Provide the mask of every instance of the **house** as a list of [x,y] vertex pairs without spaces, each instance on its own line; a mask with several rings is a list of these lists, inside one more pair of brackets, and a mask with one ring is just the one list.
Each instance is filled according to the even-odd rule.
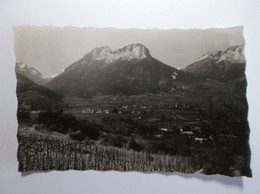
[[142,105],[141,107],[142,109],[146,109],[148,107],[146,105]]
[[207,140],[209,140],[207,138],[203,138],[195,137],[194,140],[200,143],[202,143]]
[[28,105],[24,103],[22,105],[22,109],[27,110],[31,110],[31,105]]
[[182,131],[181,134],[191,135],[195,134],[191,131]]
[[42,111],[30,111],[31,114],[37,114],[41,112]]
[[183,106],[180,104],[176,104],[175,107],[177,109],[182,109]]
[[90,108],[86,108],[81,111],[83,114],[87,114],[95,112],[94,111],[94,110]]
[[161,130],[167,132],[169,130],[166,128],[161,128]]
[[103,111],[104,114],[109,114],[109,110],[106,109],[104,110]]
[[202,134],[196,134],[195,139],[194,137],[195,142],[203,143],[203,142],[208,140],[208,137],[206,135]]
[[172,79],[176,80],[175,79],[177,78],[178,74],[179,73],[174,72],[172,75]]
[[96,112],[97,114],[101,114],[102,113],[102,109],[97,109]]

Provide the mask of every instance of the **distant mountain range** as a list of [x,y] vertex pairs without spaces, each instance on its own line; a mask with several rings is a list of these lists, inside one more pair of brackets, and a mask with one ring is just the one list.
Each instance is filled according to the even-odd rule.
[[45,76],[39,72],[39,71],[32,67],[28,67],[26,64],[19,62],[16,63],[16,69],[15,67],[16,73],[18,73],[28,78],[39,85],[43,85],[50,81],[53,78]]
[[245,58],[243,52],[243,47],[241,46],[233,46],[231,47],[230,47],[224,51],[209,52],[200,57],[200,59],[194,63],[186,67],[183,71],[191,73],[194,75],[199,76],[201,80],[202,79],[206,78],[215,79],[221,81],[226,81],[232,79],[238,78],[245,75]]
[[64,94],[73,95],[81,97],[90,97],[98,94],[102,95],[106,94],[115,95],[122,94],[127,95],[131,95],[149,93],[170,92],[181,86],[193,84],[195,82],[202,81],[206,79],[214,79],[223,82],[244,76],[245,66],[245,59],[242,46],[233,46],[224,51],[209,52],[200,57],[198,61],[188,66],[184,69],[180,70],[164,64],[151,56],[149,51],[143,44],[131,44],[120,49],[112,51],[108,46],[99,47],[94,49],[82,58],[65,69],[64,72],[52,79],[44,76],[36,69],[27,67],[25,64],[17,63],[16,68],[17,73],[25,76],[40,85],[44,85],[54,91],[60,92]]
[[16,89],[18,100],[18,105],[19,109],[22,109],[26,107],[26,106],[30,106],[31,111],[32,110],[50,110],[57,109],[62,107],[62,103],[60,101],[62,97],[61,95],[48,89],[48,88],[41,86],[37,84],[28,78],[24,76],[19,73],[16,73],[17,81],[17,89]]

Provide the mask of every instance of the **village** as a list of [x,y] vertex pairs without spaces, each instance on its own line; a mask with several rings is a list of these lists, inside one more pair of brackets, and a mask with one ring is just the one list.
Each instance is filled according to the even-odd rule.
[[[202,128],[198,110],[204,108],[205,104],[199,102],[191,103],[190,101],[187,103],[180,100],[172,100],[171,96],[167,96],[163,98],[160,96],[154,96],[149,98],[146,96],[135,96],[131,97],[113,96],[106,96],[106,97],[91,99],[82,99],[74,97],[66,97],[65,102],[67,105],[66,112],[72,114],[78,118],[85,119],[103,125],[111,131],[120,133],[120,130],[124,131],[126,129],[131,131],[131,127],[141,124],[149,127],[153,127],[153,130],[147,138],[158,140],[173,138],[177,136],[184,136],[196,143],[202,144],[213,139],[213,137],[205,134]],[[130,134],[135,135],[134,130]],[[158,97],[160,97],[160,101],[158,102]]]

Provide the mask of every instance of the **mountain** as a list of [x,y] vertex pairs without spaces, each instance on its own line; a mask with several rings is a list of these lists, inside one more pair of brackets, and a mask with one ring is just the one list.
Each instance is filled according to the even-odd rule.
[[61,95],[52,91],[45,87],[39,85],[34,82],[26,77],[18,73],[16,73],[17,81],[17,89],[16,89],[18,100],[18,105],[19,109],[24,109],[22,108],[30,106],[30,110],[44,110],[49,109],[53,110],[58,109],[62,107],[62,103],[60,102],[62,97]]
[[241,46],[234,46],[230,47],[224,51],[209,52],[200,57],[199,60],[185,68],[184,71],[200,77],[202,79],[207,78],[216,79],[222,81],[226,81],[244,76],[245,68],[245,57],[243,53],[243,47]]
[[32,67],[28,67],[26,64],[19,62],[17,62],[15,67],[16,73],[18,73],[28,78],[39,85],[43,85],[50,81],[52,79],[51,77],[47,77],[41,74],[39,71]]
[[114,51],[107,46],[100,47],[93,49],[90,53],[86,54],[83,58],[66,68],[63,73],[59,75],[49,82],[46,86],[53,90],[56,90],[66,94],[75,95],[83,97],[90,97],[96,94],[124,94],[129,95],[145,93],[155,93],[163,91],[169,91],[179,84],[182,84],[184,76],[183,75],[184,73],[170,66],[164,64],[151,56],[148,49],[141,44],[132,44]]

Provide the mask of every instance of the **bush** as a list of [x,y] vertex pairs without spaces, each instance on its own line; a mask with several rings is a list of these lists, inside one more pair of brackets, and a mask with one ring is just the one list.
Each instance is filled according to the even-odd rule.
[[86,136],[90,138],[90,139],[97,140],[100,135],[101,126],[94,124],[89,123],[87,120],[77,120],[73,115],[69,114],[65,114],[62,109],[61,110],[55,111],[50,111],[40,112],[38,117],[37,122],[42,124],[46,127],[53,131],[55,131],[66,134],[66,133],[71,132],[73,133],[77,131],[81,132],[77,134],[71,134],[71,137],[77,140],[83,140]]
[[120,148],[124,146],[123,145],[127,143],[127,141],[124,137],[119,135],[114,135],[110,134],[108,135],[107,135],[102,139],[101,144],[107,146],[109,145],[112,146]]
[[141,148],[139,144],[137,144],[135,140],[133,139],[135,138],[130,138],[129,142],[128,143],[128,148],[133,150],[136,151],[141,151]]
[[18,109],[17,113],[17,117],[19,122],[29,122],[30,120],[30,112],[26,110],[20,109]]
[[40,112],[37,121],[40,123],[54,131],[60,132],[65,134],[68,133],[68,129],[77,127],[77,122],[76,118],[72,115],[68,114],[65,114],[62,109],[61,110],[55,111],[48,111]]
[[85,137],[79,129],[78,131],[74,132],[71,133],[70,136],[71,139],[76,140],[82,141],[86,138]]
[[100,126],[96,124],[91,124],[87,121],[81,121],[79,125],[80,127],[80,129],[83,135],[89,137],[89,138],[94,140],[98,140],[98,139],[100,135],[101,126]]

